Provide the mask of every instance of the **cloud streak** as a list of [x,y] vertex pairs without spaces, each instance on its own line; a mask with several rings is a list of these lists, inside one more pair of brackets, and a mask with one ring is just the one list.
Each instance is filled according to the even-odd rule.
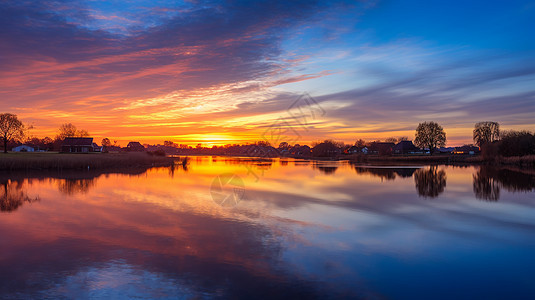
[[328,115],[303,133],[304,143],[324,137],[347,140],[411,134],[418,121],[431,118],[445,123],[445,129],[452,128],[453,141],[466,142],[471,123],[485,119],[497,120],[508,126],[527,126],[533,130],[533,87],[535,66],[529,62],[530,53],[516,57],[455,46],[435,46],[412,39],[378,42],[363,32],[368,24],[354,21],[374,9],[380,9],[381,3],[367,3],[308,1],[192,1],[177,5],[166,1],[151,2],[140,0],[127,5],[114,6],[104,1],[2,1],[0,16],[0,109],[18,114],[23,120],[36,126],[38,135],[54,135],[55,128],[62,122],[73,122],[99,137],[110,136],[124,139],[141,134],[140,139],[153,143],[167,137],[226,134],[235,137],[235,141],[253,139],[280,116],[302,91],[310,91],[328,110]]

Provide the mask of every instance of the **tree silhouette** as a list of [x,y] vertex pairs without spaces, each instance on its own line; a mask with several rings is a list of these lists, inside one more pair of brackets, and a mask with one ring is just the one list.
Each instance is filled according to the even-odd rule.
[[483,144],[493,142],[499,139],[500,133],[499,124],[496,122],[491,122],[488,121],[476,123],[473,132],[473,139],[476,144],[481,147]]
[[72,137],[86,137],[90,136],[90,135],[87,130],[82,129],[77,131],[77,127],[71,123],[66,123],[61,125],[58,131],[57,139],[60,140],[64,140],[65,138]]
[[365,140],[361,139],[360,139],[356,141],[354,145],[355,146],[361,148],[365,147],[366,145],[366,144]]
[[433,198],[437,197],[442,193],[443,193],[446,186],[446,173],[442,170],[438,170],[437,166],[432,166],[428,169],[418,169],[414,174],[415,182],[415,186],[417,191],[419,195],[425,198]]
[[112,146],[111,142],[109,138],[103,138],[101,142],[102,146],[106,148],[106,147],[110,147]]
[[8,153],[7,145],[10,141],[18,139],[22,139],[24,135],[24,127],[23,123],[19,120],[16,115],[8,113],[3,113],[5,114],[0,114],[0,135],[3,141],[4,147],[4,153]]
[[442,127],[438,124],[434,122],[425,122],[419,124],[416,130],[416,136],[414,144],[418,147],[423,148],[429,148],[431,155],[437,147],[444,147],[446,140],[446,135]]

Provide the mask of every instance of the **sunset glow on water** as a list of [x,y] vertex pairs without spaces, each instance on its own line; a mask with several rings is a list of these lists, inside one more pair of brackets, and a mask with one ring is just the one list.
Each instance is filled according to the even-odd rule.
[[0,299],[406,299],[410,300],[535,299],[535,4],[533,0],[483,1],[357,0],[0,0]]
[[[527,299],[534,295],[532,270],[535,264],[532,254],[534,250],[535,178],[533,174],[512,172],[504,175],[523,184],[507,185],[501,172],[477,167],[381,167],[357,166],[344,162],[315,162],[288,159],[264,162],[218,157],[195,157],[186,168],[159,168],[136,174],[84,175],[82,180],[67,174],[26,174],[26,179],[5,181],[4,188],[26,199],[10,209],[3,203],[0,219],[2,256],[0,292],[8,298],[32,297],[71,298],[161,298],[192,297],[257,298],[286,297],[329,298],[348,297],[409,299],[414,297],[448,299],[470,295],[475,298],[498,297]],[[228,172],[242,178],[245,192],[236,206],[224,207],[214,202],[211,193],[213,179]],[[445,176],[445,185],[418,188],[430,180],[424,175]],[[498,199],[491,190],[476,188],[489,184],[498,189]]]

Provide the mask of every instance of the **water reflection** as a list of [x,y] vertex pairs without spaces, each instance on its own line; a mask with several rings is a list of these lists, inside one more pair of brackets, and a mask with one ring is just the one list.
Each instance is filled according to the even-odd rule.
[[354,168],[357,174],[363,175],[364,174],[368,174],[386,180],[394,180],[398,177],[403,178],[408,178],[412,177],[415,171],[419,169],[418,167],[387,167],[375,166],[377,167],[369,166],[353,165]]
[[63,180],[59,180],[58,183],[58,189],[59,191],[68,195],[72,195],[78,193],[87,193],[90,188],[95,185],[95,180],[93,179],[65,179]]
[[[66,195],[85,194],[89,192],[96,184],[97,179],[101,177],[106,177],[115,174],[121,174],[131,176],[140,176],[146,173],[149,168],[143,167],[135,168],[120,169],[112,171],[96,170],[77,170],[55,171],[18,171],[6,173],[0,172],[0,184],[11,186],[10,183],[16,183],[15,185],[16,189],[22,190],[23,182],[28,180],[47,181],[53,180],[56,184],[58,191]],[[183,169],[181,165],[177,168]]]
[[535,187],[535,174],[529,172],[518,170],[513,170],[505,168],[500,168],[489,166],[481,166],[473,176],[473,190],[477,199],[489,201],[498,201],[500,197],[500,191],[502,188],[512,192],[531,192]]
[[327,175],[332,175],[335,173],[339,166],[326,164],[322,162],[314,162],[312,166],[314,167],[312,168],[318,170],[321,172]]
[[[457,299],[468,295],[481,299],[514,295],[523,298],[535,294],[531,279],[535,262],[532,254],[535,249],[535,205],[532,192],[524,193],[535,187],[533,177],[484,168],[359,166],[348,163],[264,160],[192,158],[187,172],[180,167],[108,174],[95,172],[8,174],[8,191],[16,191],[22,181],[27,197],[38,190],[41,202],[0,216],[0,250],[0,298],[238,298],[245,299],[268,298]],[[243,178],[247,197],[231,208],[218,206],[211,198],[210,189],[214,178],[223,173],[235,174]],[[486,190],[485,183],[491,179],[502,201],[491,204],[474,200],[478,190]],[[265,172],[257,182],[243,163],[251,167],[261,166]],[[443,201],[424,201],[420,197],[439,197]]]
[[177,170],[181,170],[187,173],[189,170],[189,165],[190,167],[188,160],[189,160],[187,157],[180,162],[172,165],[168,167],[168,173],[171,178],[174,178],[175,174],[175,173]]
[[24,180],[18,180],[14,181],[8,180],[3,180],[0,184],[0,212],[12,212],[16,210],[25,203],[30,203],[34,202],[39,201],[39,197],[29,197],[26,192],[24,188]]
[[438,166],[432,166],[427,169],[424,168],[416,170],[414,174],[415,185],[419,196],[426,198],[433,198],[437,197],[442,193],[443,193],[446,186],[446,174],[444,170],[439,170]]

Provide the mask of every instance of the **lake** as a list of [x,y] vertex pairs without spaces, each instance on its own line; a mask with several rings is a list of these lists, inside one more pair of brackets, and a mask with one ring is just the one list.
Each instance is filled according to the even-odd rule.
[[105,174],[94,171],[53,173],[41,172],[0,174],[0,298],[83,298],[107,299],[114,298],[239,298],[244,299],[273,298],[303,299],[308,298],[404,299],[535,299],[535,171],[525,172],[487,167],[421,166],[361,166],[343,162],[317,162],[289,159],[256,161],[246,158],[192,157],[186,167],[160,168]]

